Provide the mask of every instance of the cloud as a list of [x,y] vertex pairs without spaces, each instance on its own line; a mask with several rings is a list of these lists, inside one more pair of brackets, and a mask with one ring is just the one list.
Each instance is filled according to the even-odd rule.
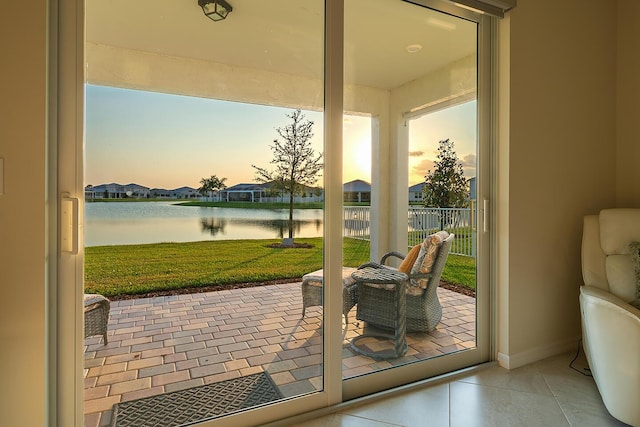
[[409,157],[421,157],[424,153],[424,151],[410,151],[409,153]]
[[423,159],[421,162],[411,168],[410,172],[409,181],[412,182],[419,182],[424,181],[424,178],[429,170],[432,170],[434,166],[434,161],[429,159]]
[[476,155],[474,154],[468,154],[461,159],[461,164],[462,162],[463,169],[465,176],[471,177],[476,175],[476,165],[477,167],[476,159]]
[[464,168],[475,168],[476,166],[476,155],[474,154],[468,154],[462,158],[461,162]]

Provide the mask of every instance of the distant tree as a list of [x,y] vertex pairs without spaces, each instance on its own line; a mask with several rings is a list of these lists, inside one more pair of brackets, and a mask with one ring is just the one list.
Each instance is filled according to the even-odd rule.
[[201,186],[198,190],[201,194],[206,195],[211,195],[211,193],[222,190],[226,188],[225,182],[228,178],[219,178],[215,175],[213,175],[209,178],[202,178],[200,182]]
[[283,128],[277,128],[276,130],[280,138],[275,139],[270,147],[273,153],[273,158],[270,163],[276,167],[273,171],[253,165],[252,166],[256,171],[255,181],[265,183],[272,183],[278,188],[282,188],[289,196],[289,240],[293,243],[293,216],[294,196],[301,191],[304,185],[312,185],[317,182],[319,174],[323,167],[321,162],[322,153],[316,154],[311,145],[311,139],[313,135],[313,121],[306,120],[300,109],[285,116],[291,119],[291,123]]
[[[438,153],[433,170],[428,171],[425,177],[425,184],[423,188],[423,202],[425,207],[454,208],[459,208],[468,206],[469,195],[468,182],[464,176],[462,164],[458,158],[454,149],[454,142],[449,139],[439,141]],[[441,229],[444,229],[444,218],[441,218]]]

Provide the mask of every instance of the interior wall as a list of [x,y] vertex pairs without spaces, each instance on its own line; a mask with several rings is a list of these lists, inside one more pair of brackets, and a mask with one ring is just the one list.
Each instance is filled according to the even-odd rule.
[[617,133],[616,137],[617,145],[616,206],[640,208],[640,167],[638,167],[640,160],[640,132],[638,132],[638,99],[640,99],[640,38],[640,27],[637,23],[640,19],[640,0],[618,0],[618,7],[617,84]]
[[500,301],[498,354],[501,365],[513,368],[576,347],[580,332],[578,295],[581,282],[580,255],[582,216],[613,205],[615,197],[616,67],[616,7],[610,0],[583,1],[579,0],[520,0],[506,22],[500,24],[501,37],[509,35],[508,57],[510,72],[508,82],[501,82],[502,96],[507,90],[509,103],[500,128],[508,127],[508,141],[500,141],[504,155],[498,168],[509,172],[501,176],[503,193],[498,198],[508,206],[500,219],[508,234],[508,248],[500,253],[498,263],[501,274],[499,286]]
[[[500,126],[509,128],[507,157],[510,185],[500,199],[508,205],[510,245],[507,249],[505,274],[510,314],[499,321],[511,327],[499,346],[507,361],[518,363],[559,348],[579,336],[577,299],[579,282],[579,244],[582,215],[613,204],[616,198],[612,190],[618,183],[618,203],[638,201],[638,167],[631,167],[619,158],[637,159],[637,141],[629,128],[636,113],[622,96],[618,104],[619,118],[617,128],[615,94],[626,91],[639,95],[640,82],[624,69],[618,72],[619,84],[616,89],[615,52],[618,46],[620,66],[638,66],[638,49],[629,41],[615,41],[616,21],[614,2],[604,0],[585,3],[579,0],[520,0],[510,17],[511,44],[509,48],[512,75],[508,83],[508,121]],[[46,425],[45,315],[46,215],[46,142],[46,1],[6,3],[0,18],[0,49],[4,54],[0,75],[0,158],[4,158],[4,194],[0,196],[0,284],[4,293],[0,303],[0,377],[2,384],[0,411],[4,425]],[[634,18],[640,18],[637,0],[619,0],[620,35],[633,34],[639,40]],[[618,173],[616,177],[615,133],[618,129]]]
[[45,205],[46,183],[46,144],[46,57],[47,1],[37,0],[33,2],[5,2],[0,17],[0,50],[3,56],[0,74],[0,157],[4,159],[3,193],[0,197],[0,284],[2,291],[0,302],[0,382],[1,386],[0,413],[2,426],[42,426],[46,425],[45,314],[46,218]]

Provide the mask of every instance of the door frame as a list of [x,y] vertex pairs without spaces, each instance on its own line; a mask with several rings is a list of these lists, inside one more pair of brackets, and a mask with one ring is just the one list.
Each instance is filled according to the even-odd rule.
[[[77,200],[77,242],[83,242],[83,227],[84,173],[83,169],[84,115],[84,0],[52,0],[49,4],[49,45],[50,63],[49,96],[50,112],[49,116],[50,146],[48,163],[50,182],[49,194],[51,199],[50,222],[52,226],[49,234],[51,262],[51,285],[48,340],[49,352],[49,416],[53,425],[80,426],[84,424],[83,401],[83,318],[82,314],[83,248],[79,244],[76,251],[62,251],[62,231],[60,221],[63,197]],[[330,177],[325,183],[325,239],[324,268],[329,280],[339,282],[341,278],[342,250],[342,164],[344,0],[325,0],[325,176]],[[358,395],[371,393],[376,388],[368,379],[359,383],[342,380],[341,294],[325,286],[324,353],[324,387],[322,391],[202,424],[207,425],[245,425],[255,421],[257,410],[263,423],[337,404]],[[493,96],[479,96],[480,132],[487,141],[494,140],[491,128]],[[417,380],[414,371],[422,371],[409,364],[394,370],[392,376],[383,376],[384,388]],[[490,334],[485,332],[487,344],[483,343],[478,354],[464,358],[467,365],[489,360]],[[478,303],[478,322],[489,324],[489,289]],[[445,11],[465,11],[450,3],[439,0],[411,1]],[[479,73],[483,78],[479,81],[479,93],[489,94],[492,81],[490,73]],[[491,184],[479,182],[478,194],[491,201]],[[486,23],[480,37],[483,46],[494,37],[489,31],[493,24]],[[489,66],[493,61],[479,48],[479,67]],[[436,372],[455,370],[438,359]],[[489,283],[487,270],[483,283]]]
[[[51,233],[52,247],[51,253],[57,261],[52,273],[56,279],[52,286],[50,322],[50,388],[49,413],[54,425],[84,426],[83,347],[83,244],[84,160],[83,156],[84,136],[85,79],[84,68],[84,0],[53,0],[50,7],[50,36],[51,78],[49,91],[53,114],[51,122],[52,149],[50,153],[50,166],[52,204],[51,223],[57,225]],[[335,178],[325,183],[325,223],[324,268],[327,276],[341,280],[342,240],[342,100],[343,0],[329,0],[325,2],[325,157],[329,160],[324,173]],[[326,287],[324,319],[323,326],[324,385],[323,390],[221,418],[202,422],[203,426],[255,424],[258,411],[260,421],[264,423],[325,407],[342,401],[340,345],[342,329],[341,306],[341,292],[333,293]],[[68,237],[60,226],[63,200],[75,200],[77,222],[72,225],[78,232],[73,237],[77,248],[71,251],[63,250],[60,243]]]
[[[410,363],[344,380],[344,399],[349,400],[393,387],[401,386],[490,361],[494,359],[494,321],[491,314],[495,293],[492,281],[494,266],[494,234],[490,225],[493,195],[495,191],[495,180],[492,173],[495,148],[496,118],[493,112],[496,97],[495,56],[496,23],[494,18],[457,7],[451,3],[438,0],[403,0],[413,4],[456,16],[477,23],[477,124],[478,128],[477,169],[478,231],[476,269],[477,278],[476,289],[476,347],[443,356]],[[406,216],[406,207],[408,203],[408,193],[399,190],[407,187],[406,166],[403,173],[398,173],[387,186],[392,189],[398,189],[392,198],[381,196],[380,206],[388,205],[389,214],[388,224],[381,224],[379,228],[389,230],[389,251],[407,244],[406,225],[401,219]],[[379,155],[377,159],[392,158],[408,150],[408,131],[405,139],[399,137],[399,142],[395,149],[397,153],[390,152],[388,156]],[[399,165],[407,159],[398,157],[394,168],[390,166],[391,170],[403,171]],[[372,257],[379,253],[372,251]],[[409,117],[412,112],[405,111]]]

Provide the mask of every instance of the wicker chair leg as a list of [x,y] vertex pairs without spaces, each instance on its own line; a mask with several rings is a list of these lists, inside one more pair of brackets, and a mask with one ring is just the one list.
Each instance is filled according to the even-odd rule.
[[107,331],[110,304],[109,300],[102,296],[97,294],[84,294],[84,320],[85,338],[95,335],[102,335],[104,339],[104,345],[108,344]]

